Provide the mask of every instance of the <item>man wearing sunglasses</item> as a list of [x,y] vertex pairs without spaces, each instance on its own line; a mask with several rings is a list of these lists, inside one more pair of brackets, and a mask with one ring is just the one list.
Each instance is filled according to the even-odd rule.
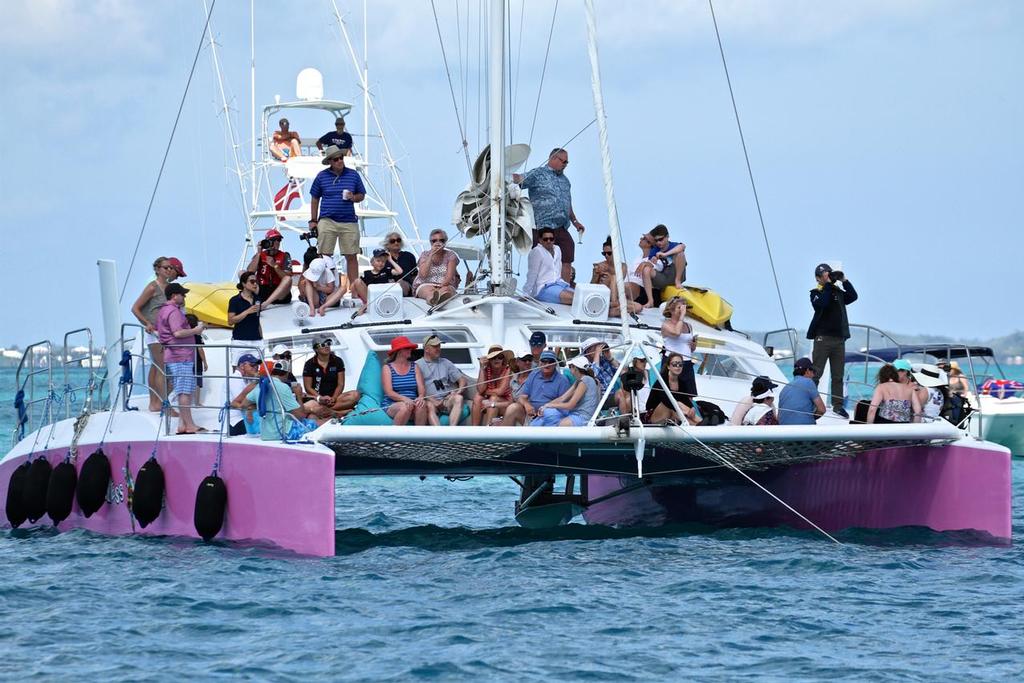
[[654,242],[648,253],[648,260],[655,265],[655,271],[652,275],[652,287],[659,290],[671,285],[679,288],[686,278],[686,270],[685,243],[670,241],[669,230],[665,225],[659,224],[649,233]]
[[528,257],[527,278],[524,286],[526,294],[543,302],[570,305],[574,297],[574,290],[562,276],[562,259],[560,247],[556,244],[555,229],[544,227],[537,230],[539,241],[530,252]]
[[569,163],[568,152],[562,148],[555,148],[550,153],[546,164],[531,170],[524,175],[513,173],[513,181],[528,191],[534,214],[536,229],[534,233],[534,246],[539,245],[541,228],[551,228],[554,232],[554,243],[559,247],[561,260],[560,276],[563,281],[570,282],[572,278],[570,270],[574,259],[575,244],[568,231],[568,225],[573,225],[577,230],[581,240],[586,227],[577,219],[573,210],[571,198],[571,183],[564,173],[565,169]]
[[320,255],[332,256],[337,245],[345,259],[349,285],[359,275],[357,255],[360,251],[360,234],[355,205],[365,199],[365,188],[359,173],[345,166],[346,151],[335,146],[331,146],[326,149],[322,162],[328,168],[318,173],[310,187],[311,205],[311,219],[308,226],[318,231],[317,244]]

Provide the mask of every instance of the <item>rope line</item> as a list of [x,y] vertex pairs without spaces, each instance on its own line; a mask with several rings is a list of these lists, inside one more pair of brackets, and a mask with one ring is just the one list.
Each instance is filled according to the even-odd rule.
[[786,327],[790,328],[780,285],[761,207],[744,134],[742,128],[732,84],[712,0],[708,0],[720,54],[727,83],[735,119],[740,139],[757,212],[771,268],[781,310]]
[[472,173],[472,164],[468,152],[468,144],[461,118],[452,80],[446,53],[444,46],[436,8],[435,1],[431,0],[431,4],[439,45],[443,60],[450,93],[458,126],[461,143],[467,166],[467,171]]
[[181,98],[170,136],[167,143],[156,181],[151,194],[143,222],[134,249],[118,301],[122,302],[147,225],[174,138],[202,48],[216,2],[213,0],[207,15],[184,91]]

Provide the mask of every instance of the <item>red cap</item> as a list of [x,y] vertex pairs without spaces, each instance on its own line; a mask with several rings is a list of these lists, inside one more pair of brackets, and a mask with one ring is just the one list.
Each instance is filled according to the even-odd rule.
[[266,239],[271,240],[275,239],[279,239],[283,240],[283,236],[281,232],[275,228],[271,228],[273,229],[268,230],[265,236]]
[[167,260],[175,269],[179,277],[183,277],[187,276],[186,272],[184,271],[183,264],[181,260],[175,257],[169,257]]

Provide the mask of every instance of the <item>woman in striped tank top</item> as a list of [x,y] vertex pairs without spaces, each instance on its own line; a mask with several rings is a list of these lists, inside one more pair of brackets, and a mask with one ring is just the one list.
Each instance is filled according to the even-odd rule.
[[395,425],[406,425],[414,415],[416,425],[427,425],[427,408],[424,398],[425,394],[423,378],[416,364],[411,361],[411,352],[418,347],[405,336],[398,336],[392,340],[387,363],[382,370],[382,385],[384,394],[382,405],[387,415],[392,418]]

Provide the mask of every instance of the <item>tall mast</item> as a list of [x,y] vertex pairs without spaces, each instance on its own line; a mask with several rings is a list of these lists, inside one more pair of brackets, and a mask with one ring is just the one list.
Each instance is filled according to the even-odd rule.
[[587,44],[592,76],[592,93],[598,128],[602,163],[602,169],[607,207],[613,259],[613,276],[617,287],[623,338],[630,339],[627,317],[628,300],[626,299],[622,271],[621,239],[613,186],[611,162],[605,113],[596,40],[596,24],[593,0],[586,0]]
[[[257,207],[256,148],[257,133],[256,128],[255,81],[255,50],[254,37],[255,33],[254,26],[254,0],[250,0],[250,99],[251,131],[251,155],[250,159],[251,179],[251,211],[255,211]],[[251,232],[251,221],[249,228]]]
[[368,164],[370,157],[369,150],[369,111],[370,107],[368,87],[368,39],[367,2],[364,0],[363,5],[363,65],[362,74],[363,96],[363,155]]
[[504,229],[505,207],[504,146],[504,47],[505,0],[490,0],[489,37],[490,44],[489,67],[489,102],[490,182],[490,275],[492,289],[499,287],[504,283],[506,275],[505,264],[505,240]]

